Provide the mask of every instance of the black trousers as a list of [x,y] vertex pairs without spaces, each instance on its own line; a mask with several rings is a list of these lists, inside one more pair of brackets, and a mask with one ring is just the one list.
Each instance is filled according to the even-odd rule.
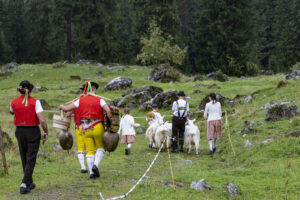
[[184,136],[185,128],[186,118],[182,118],[176,117],[173,116],[172,121],[172,146],[174,150],[177,150],[178,148],[178,141],[182,149],[184,142]]
[[32,175],[35,167],[36,159],[40,144],[41,136],[40,128],[37,126],[17,126],[16,128],[15,135],[17,139],[19,148],[20,156],[21,157],[24,176],[22,182],[28,185],[32,183],[33,183]]

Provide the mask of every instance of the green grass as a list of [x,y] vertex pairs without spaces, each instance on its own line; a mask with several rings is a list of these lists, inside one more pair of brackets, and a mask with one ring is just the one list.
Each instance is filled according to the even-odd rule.
[[[285,138],[286,133],[300,129],[300,118],[296,117],[291,120],[283,120],[272,123],[267,123],[263,120],[267,111],[259,109],[269,102],[281,102],[287,100],[300,100],[299,80],[289,81],[287,85],[276,90],[277,83],[283,79],[283,75],[254,77],[244,80],[233,78],[227,82],[218,82],[209,80],[190,82],[190,77],[183,76],[180,83],[171,84],[148,81],[147,77],[151,69],[138,66],[125,66],[123,74],[119,69],[109,70],[103,67],[67,65],[63,68],[53,69],[51,65],[21,65],[22,71],[14,73],[8,78],[0,77],[0,124],[2,129],[10,134],[14,143],[13,147],[6,152],[9,169],[9,174],[4,176],[1,159],[0,178],[0,199],[99,199],[99,190],[107,198],[126,193],[143,174],[156,154],[156,150],[147,148],[148,142],[144,135],[137,135],[137,141],[132,148],[132,153],[129,157],[124,155],[124,146],[120,144],[115,152],[105,156],[100,165],[101,179],[90,180],[87,174],[81,174],[76,152],[76,142],[69,153],[62,151],[57,152],[53,150],[53,145],[58,144],[58,130],[52,127],[52,113],[45,113],[49,127],[49,140],[40,149],[34,174],[34,180],[37,186],[30,194],[22,196],[18,193],[22,177],[22,172],[17,143],[14,134],[13,116],[9,115],[9,102],[18,95],[16,88],[19,82],[25,79],[29,80],[35,85],[41,85],[50,89],[45,92],[32,93],[33,97],[46,99],[51,106],[57,106],[78,97],[74,94],[69,94],[70,90],[76,91],[85,81],[69,79],[71,75],[79,75],[83,78],[88,78],[99,83],[100,87],[96,94],[113,99],[119,98],[125,90],[113,91],[104,91],[103,86],[109,81],[117,76],[128,77],[133,80],[133,89],[149,85],[161,87],[166,91],[174,89],[179,90],[184,90],[187,95],[191,97],[190,101],[191,111],[195,111],[200,102],[208,93],[216,91],[229,98],[234,98],[237,94],[244,95],[255,93],[253,100],[250,104],[240,104],[235,107],[235,113],[228,116],[231,133],[231,139],[236,153],[234,157],[226,132],[218,143],[216,155],[210,156],[206,137],[203,119],[197,121],[201,133],[200,152],[199,156],[182,153],[171,156],[176,183],[183,185],[175,191],[164,184],[163,180],[171,183],[171,177],[167,152],[162,152],[145,180],[130,195],[130,199],[229,199],[223,186],[229,182],[236,184],[240,194],[233,199],[300,199],[300,155],[300,138]],[[264,121],[264,124],[256,127],[258,132],[249,134],[244,139],[239,131],[244,127],[244,120]],[[213,186],[213,190],[197,191],[190,189],[190,183],[201,179],[204,178],[209,185]],[[215,83],[222,88],[219,89],[209,89],[205,87],[195,88],[194,84],[201,84],[209,85]],[[146,116],[146,112],[136,109],[131,112],[135,116]],[[243,148],[247,138],[254,145],[249,148]],[[161,109],[161,113],[165,115],[171,114],[171,109]],[[136,122],[146,126],[146,120],[138,118]],[[274,140],[266,144],[262,144],[262,141],[270,137]],[[104,75],[96,75],[96,70],[101,70]],[[197,89],[203,93],[195,94],[191,93]],[[191,160],[192,164],[184,164],[184,160]],[[62,85],[66,86],[65,91],[58,88]],[[300,101],[295,104],[300,108]]]

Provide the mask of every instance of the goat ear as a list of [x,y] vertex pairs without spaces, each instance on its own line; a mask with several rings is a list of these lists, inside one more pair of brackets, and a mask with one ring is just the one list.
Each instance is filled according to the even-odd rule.
[[192,119],[194,120],[190,120],[193,122],[195,122],[196,119]]

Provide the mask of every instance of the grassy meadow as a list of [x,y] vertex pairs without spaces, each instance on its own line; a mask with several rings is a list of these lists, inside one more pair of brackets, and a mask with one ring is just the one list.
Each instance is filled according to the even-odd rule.
[[[78,87],[83,84],[83,80],[71,80],[70,75],[79,75],[83,79],[88,78],[98,83],[100,87],[96,94],[113,99],[119,98],[125,90],[111,91],[104,91],[103,86],[113,78],[119,76],[131,78],[133,82],[132,87],[136,88],[151,85],[161,87],[164,91],[173,90],[184,90],[187,95],[191,97],[189,101],[191,110],[195,111],[201,100],[209,93],[215,91],[226,97],[233,98],[238,94],[243,95],[255,94],[251,104],[240,103],[234,107],[235,111],[228,116],[231,140],[236,154],[232,150],[227,131],[217,145],[217,151],[213,156],[209,155],[209,148],[206,136],[205,123],[201,117],[196,122],[201,131],[200,151],[199,155],[183,153],[171,154],[175,180],[178,186],[176,191],[166,185],[172,183],[167,152],[162,152],[145,179],[130,195],[128,199],[208,199],[212,200],[229,198],[224,185],[232,181],[238,188],[239,194],[232,199],[256,199],[287,199],[300,200],[300,139],[295,137],[285,137],[286,133],[300,129],[300,117],[268,123],[264,121],[266,111],[260,108],[269,102],[282,102],[288,100],[297,100],[296,104],[300,109],[300,79],[293,81],[288,81],[286,85],[277,90],[277,83],[283,79],[283,74],[253,77],[245,79],[233,78],[226,82],[221,82],[209,80],[191,82],[191,77],[183,76],[178,84],[162,83],[146,80],[152,68],[140,66],[123,66],[124,72],[118,67],[111,70],[104,67],[81,65],[83,66],[69,65],[55,69],[51,65],[41,64],[34,65],[20,65],[22,71],[14,72],[10,77],[0,77],[0,125],[3,131],[9,133],[13,140],[13,148],[7,149],[6,154],[9,170],[8,176],[3,174],[2,159],[0,165],[0,200],[23,199],[100,199],[98,192],[102,192],[106,199],[126,193],[143,174],[156,154],[157,150],[148,148],[148,142],[143,134],[137,134],[137,143],[133,144],[132,154],[128,156],[124,155],[124,146],[120,144],[115,152],[110,154],[106,153],[99,167],[101,177],[95,180],[90,180],[88,174],[81,174],[77,156],[76,141],[71,151],[54,151],[53,146],[59,143],[58,138],[59,130],[52,128],[52,119],[53,113],[45,113],[49,128],[49,139],[43,146],[41,144],[33,177],[37,187],[26,195],[19,195],[19,188],[23,174],[16,140],[14,133],[13,116],[9,114],[9,102],[18,95],[16,87],[23,80],[28,80],[35,85],[41,85],[49,89],[45,92],[32,92],[33,97],[46,100],[51,106],[58,106],[79,96],[69,91],[78,91]],[[258,132],[250,133],[244,138],[240,132],[246,120],[261,121],[265,124],[256,126]],[[210,190],[198,191],[190,189],[191,182],[203,179],[214,188]],[[134,109],[131,114],[137,117],[145,117],[147,112]],[[221,89],[209,89],[205,86],[196,88],[195,84],[210,85],[214,83],[218,85]],[[171,115],[171,109],[160,109],[161,115]],[[136,118],[135,122],[146,126],[146,119]],[[253,147],[243,148],[247,139],[252,143]],[[268,138],[274,139],[266,144],[261,143]],[[193,94],[196,89],[201,89],[201,93]],[[102,76],[95,73],[99,70],[103,71]],[[71,129],[74,137],[74,122]],[[66,89],[61,91],[60,87],[65,85]],[[164,117],[168,120],[172,117]]]

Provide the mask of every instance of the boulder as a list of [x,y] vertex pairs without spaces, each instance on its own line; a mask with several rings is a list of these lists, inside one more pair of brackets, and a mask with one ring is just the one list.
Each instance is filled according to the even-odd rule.
[[212,188],[211,186],[206,183],[205,179],[202,179],[197,182],[192,182],[190,186],[191,189],[200,190],[208,189],[211,190]]
[[[220,94],[216,93],[217,102],[218,101],[222,104],[220,105],[230,104],[232,106],[236,105],[237,103],[238,105],[238,101],[236,101],[236,100],[225,97]],[[210,102],[209,101],[209,95],[206,96],[206,97],[202,99],[199,106],[198,105],[198,110],[204,110],[205,108],[206,103]]]
[[137,94],[143,92],[149,93],[150,96],[153,97],[157,94],[163,92],[163,89],[159,88],[160,87],[150,86],[144,86],[146,87],[139,88],[128,90],[124,92],[123,91],[122,97],[123,97],[130,94]]
[[268,121],[275,121],[283,119],[288,119],[295,116],[299,114],[299,111],[297,106],[295,105],[293,105],[289,107],[286,106],[286,104],[282,104],[281,103],[273,105],[269,108],[266,114],[265,120]]
[[207,87],[209,89],[220,89],[222,88],[216,85],[217,84],[213,84]]
[[104,73],[100,70],[99,70],[95,73],[98,75],[102,75]]
[[147,128],[143,126],[141,126],[137,128],[136,131],[138,134],[144,134]]
[[148,77],[148,80],[151,80],[166,83],[173,81],[173,82],[178,81],[179,81],[179,73],[175,70],[170,67],[160,66],[158,66],[153,69]]
[[71,74],[70,79],[77,80],[81,80],[81,77],[80,76],[72,75]]
[[300,76],[300,70],[295,70],[294,73],[296,76]]
[[288,133],[287,132],[286,137],[300,137],[300,131],[293,131]]
[[75,64],[78,65],[84,65],[95,64],[98,63],[94,60],[87,60],[81,59]]
[[132,83],[132,80],[128,78],[118,77],[113,79],[108,83],[104,87],[105,90],[114,90],[125,89],[131,87]]
[[39,99],[40,102],[43,109],[46,110],[50,110],[52,108],[47,102],[45,99]]
[[254,96],[250,95],[248,96],[244,99],[244,103],[247,104],[248,104],[252,101],[253,97]]
[[18,68],[18,64],[14,62],[10,62],[12,63],[8,63],[3,66],[3,69],[6,70],[17,70]]
[[142,110],[146,110],[151,109],[151,105],[154,103],[158,105],[158,107],[163,108],[170,108],[168,107],[172,106],[173,102],[177,100],[178,99],[177,92],[176,90],[172,90],[170,91],[169,91],[155,95],[155,97],[144,103],[140,106],[141,111]]
[[202,92],[199,90],[194,90],[193,93],[196,94],[197,94]]
[[206,74],[206,77],[210,79],[216,80],[217,76],[217,73],[216,72],[213,72]]
[[34,92],[44,92],[48,90],[46,87],[37,85],[38,86],[34,86],[33,91]]
[[225,187],[223,188],[227,189],[230,197],[231,198],[236,195],[238,195],[238,190],[236,186],[232,183],[229,183],[223,186]]
[[292,74],[287,74],[284,76],[285,80],[295,80],[296,78],[296,76]]
[[63,149],[62,148],[59,144],[55,144],[54,146],[53,144],[53,148],[55,151],[59,151]]

